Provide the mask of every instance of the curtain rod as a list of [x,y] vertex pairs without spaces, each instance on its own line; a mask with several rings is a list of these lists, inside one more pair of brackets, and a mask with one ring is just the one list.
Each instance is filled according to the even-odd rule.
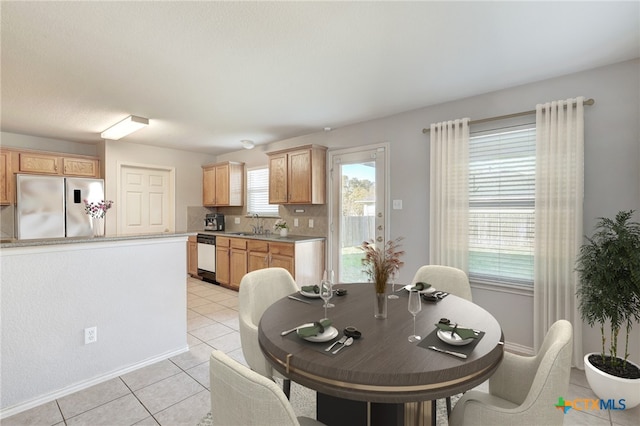
[[[535,114],[537,110],[532,110],[516,113],[499,116],[481,119],[469,121],[469,125],[474,124],[478,124],[493,121],[512,118],[529,115]],[[584,101],[583,105],[593,105],[595,102],[595,100],[591,98]],[[430,128],[423,128],[422,133],[425,134],[430,132]]]

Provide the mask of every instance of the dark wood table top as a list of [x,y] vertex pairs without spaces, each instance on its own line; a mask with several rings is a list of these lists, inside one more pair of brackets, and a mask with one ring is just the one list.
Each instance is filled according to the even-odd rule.
[[423,338],[433,331],[440,318],[447,318],[460,324],[486,332],[467,359],[461,359],[420,347],[407,341],[413,330],[413,319],[407,308],[407,291],[396,292],[401,298],[388,300],[388,318],[383,320],[374,318],[374,289],[372,284],[337,284],[335,288],[347,288],[348,294],[340,297],[335,296],[330,300],[336,307],[328,309],[328,317],[342,336],[345,326],[354,326],[362,332],[362,337],[336,355],[328,355],[317,348],[325,348],[331,343],[309,343],[295,335],[281,336],[281,332],[307,322],[316,321],[325,316],[322,299],[309,299],[310,305],[286,298],[279,300],[266,310],[259,324],[259,344],[268,361],[283,375],[307,387],[332,396],[362,401],[396,403],[431,400],[448,396],[473,388],[491,376],[501,361],[503,352],[501,327],[493,316],[479,306],[451,294],[437,303],[423,302],[422,311],[417,315],[416,330]]

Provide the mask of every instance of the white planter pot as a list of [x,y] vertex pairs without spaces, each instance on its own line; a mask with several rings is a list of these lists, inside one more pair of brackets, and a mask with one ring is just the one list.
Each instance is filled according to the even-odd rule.
[[[625,400],[626,409],[632,408],[640,404],[640,379],[630,379],[620,378],[601,371],[591,364],[587,358],[594,353],[590,353],[584,356],[585,373],[587,380],[592,390],[600,399],[605,400],[612,399],[616,401],[616,406],[621,398]],[[634,365],[638,366],[637,364],[627,361]]]

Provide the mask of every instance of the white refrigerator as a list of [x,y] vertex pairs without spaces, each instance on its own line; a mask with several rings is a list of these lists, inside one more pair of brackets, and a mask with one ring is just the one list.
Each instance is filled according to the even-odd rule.
[[91,217],[85,213],[84,199],[94,203],[104,200],[104,183],[103,179],[73,178],[18,174],[16,178],[17,190],[16,223],[16,234],[18,239],[31,239],[54,238],[89,236],[93,235]]

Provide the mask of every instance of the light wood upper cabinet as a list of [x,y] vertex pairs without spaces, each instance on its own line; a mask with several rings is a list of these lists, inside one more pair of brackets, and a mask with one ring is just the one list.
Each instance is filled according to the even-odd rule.
[[228,162],[203,166],[203,206],[242,206],[244,202],[244,163]]
[[269,204],[324,204],[326,200],[326,147],[315,145],[308,145],[300,147],[268,153],[269,159]]
[[61,160],[63,161],[63,174],[67,176],[90,177],[98,177],[100,173],[99,170],[99,161],[96,159],[70,158],[65,157]]
[[13,204],[13,193],[12,189],[13,175],[11,167],[11,153],[7,151],[0,151],[0,205],[6,205]]
[[57,175],[62,173],[62,157],[44,154],[34,153],[19,153],[19,171],[29,173],[39,173],[51,175]]

